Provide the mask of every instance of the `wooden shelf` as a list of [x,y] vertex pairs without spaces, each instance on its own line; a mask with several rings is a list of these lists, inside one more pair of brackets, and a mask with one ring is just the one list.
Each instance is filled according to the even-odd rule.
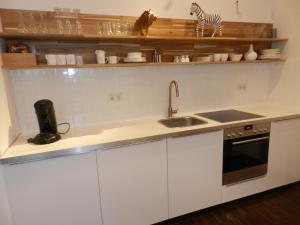
[[85,35],[79,35],[57,34],[48,34],[26,33],[17,33],[9,34],[11,33],[0,32],[0,38],[15,39],[25,40],[46,41],[95,41],[118,42],[135,43],[140,42],[144,43],[145,42],[155,42],[159,41],[159,42],[163,41],[170,42],[209,42],[241,42],[254,43],[267,42],[267,43],[288,41],[288,38],[252,38],[246,37],[248,38],[228,37],[213,37],[215,38],[207,37],[192,37],[170,36],[145,36],[147,37],[141,36],[107,36]]
[[274,59],[270,60],[265,60],[247,61],[243,60],[238,62],[227,61],[225,62],[200,62],[178,63],[169,62],[155,63],[130,63],[108,64],[94,64],[72,65],[53,65],[55,66],[49,65],[25,66],[13,67],[3,67],[3,69],[15,70],[22,69],[47,69],[51,68],[55,69],[64,68],[95,68],[116,67],[136,67],[167,66],[189,65],[206,65],[237,64],[255,64],[270,63],[285,62],[285,60],[283,59]]

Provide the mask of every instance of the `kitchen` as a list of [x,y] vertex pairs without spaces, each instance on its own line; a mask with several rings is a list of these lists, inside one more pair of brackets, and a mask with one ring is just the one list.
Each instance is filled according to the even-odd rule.
[[[135,224],[140,225],[152,224],[244,197],[299,181],[300,177],[300,158],[298,134],[300,129],[298,95],[298,74],[300,46],[298,42],[300,34],[298,27],[300,4],[297,0],[282,1],[278,0],[249,1],[245,0],[236,1],[202,0],[197,2],[209,13],[219,13],[225,21],[260,23],[272,23],[279,38],[285,38],[289,40],[274,42],[272,48],[281,48],[284,60],[277,62],[255,63],[220,63],[204,65],[192,62],[180,65],[167,63],[132,66],[122,65],[110,65],[101,67],[45,66],[41,68],[0,68],[0,125],[0,147],[1,155],[0,176],[0,225],[51,224],[65,225],[74,224]],[[83,14],[140,16],[144,10],[152,9],[158,18],[149,29],[149,37],[161,18],[176,18],[194,21],[195,17],[190,15],[191,2],[169,0],[148,2],[135,0],[119,1],[90,1],[88,5],[84,1],[44,2],[33,0],[22,2],[12,0],[0,2],[0,9],[53,11],[54,7],[72,7],[80,9]],[[242,132],[262,130],[263,135],[270,133],[267,171],[257,177],[228,185],[223,185],[223,146],[227,135],[240,134],[237,130],[224,133],[228,129],[242,127]],[[57,123],[69,122],[71,126],[70,132],[54,143],[47,145],[29,145],[26,140],[35,136],[39,131],[34,105],[39,99],[51,99],[54,104]],[[233,109],[264,117],[222,123],[196,114]],[[170,128],[158,122],[167,118],[168,108],[179,109],[175,117],[193,117],[207,123],[178,128]],[[177,84],[180,97],[176,97],[176,85],[169,86],[173,79]],[[69,127],[61,126],[58,131],[63,132]],[[205,37],[211,34],[205,29]],[[169,107],[169,95],[173,103]],[[246,42],[247,51],[251,43]],[[109,48],[104,45],[99,50]],[[261,149],[266,149],[263,141]],[[170,45],[173,49],[176,43]],[[197,181],[196,176],[202,177]]]

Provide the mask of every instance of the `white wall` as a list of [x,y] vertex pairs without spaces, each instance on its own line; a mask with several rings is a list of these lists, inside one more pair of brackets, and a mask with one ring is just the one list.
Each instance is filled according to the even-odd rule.
[[274,104],[287,105],[295,106],[300,107],[300,71],[299,67],[300,63],[300,31],[299,27],[300,15],[300,0],[274,0],[274,22],[279,32],[279,36],[290,38],[285,47],[284,55],[287,60],[288,61],[280,66],[278,64],[275,68],[274,66],[271,78],[271,89],[270,102]]
[[[0,8],[32,9],[37,10],[52,10],[54,6],[80,8],[83,12],[100,14],[119,15],[125,15],[138,16],[146,9],[150,8],[154,10],[159,17],[166,18],[192,18],[189,14],[190,4],[195,1],[195,0],[119,0],[91,0],[87,1],[79,0],[46,0],[43,1],[39,0],[28,0],[24,1],[16,0],[0,0]],[[272,0],[240,0],[240,6],[241,16],[236,14],[235,0],[196,0],[207,12],[218,12],[223,16],[224,20],[231,21],[240,21],[263,22],[272,22]]]
[[[268,64],[256,65],[236,65],[194,66],[128,68],[70,69],[13,71],[12,76],[22,130],[25,131],[37,129],[37,121],[33,106],[34,102],[43,98],[48,98],[54,101],[58,122],[69,121],[74,126],[133,119],[150,116],[166,116],[168,105],[168,89],[170,81],[174,79],[179,82],[180,97],[174,100],[174,104],[178,106],[180,113],[195,111],[200,111],[240,105],[253,105],[265,103],[267,98],[270,73]],[[122,93],[122,101],[110,101],[110,95],[116,93]],[[244,91],[238,89],[239,83],[248,83],[248,89]]]

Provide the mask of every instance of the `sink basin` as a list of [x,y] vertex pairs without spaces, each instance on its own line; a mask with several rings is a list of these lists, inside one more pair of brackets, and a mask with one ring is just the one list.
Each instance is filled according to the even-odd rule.
[[159,122],[167,127],[171,128],[182,127],[186,127],[193,126],[197,125],[206,124],[207,122],[200,119],[198,119],[194,117],[179,117],[175,118],[165,119],[159,120]]

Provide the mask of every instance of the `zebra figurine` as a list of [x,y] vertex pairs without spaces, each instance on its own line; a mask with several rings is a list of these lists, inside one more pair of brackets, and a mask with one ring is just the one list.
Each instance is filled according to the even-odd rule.
[[214,26],[214,31],[211,37],[214,37],[218,27],[219,32],[219,36],[222,36],[222,26],[221,28],[222,21],[221,16],[218,14],[206,14],[204,11],[197,3],[193,2],[191,6],[191,9],[190,14],[192,15],[195,13],[197,17],[198,21],[197,25],[196,26],[196,33],[198,38],[199,36],[199,29],[201,26],[201,32],[202,38],[204,35],[204,28],[205,24],[210,24]]

